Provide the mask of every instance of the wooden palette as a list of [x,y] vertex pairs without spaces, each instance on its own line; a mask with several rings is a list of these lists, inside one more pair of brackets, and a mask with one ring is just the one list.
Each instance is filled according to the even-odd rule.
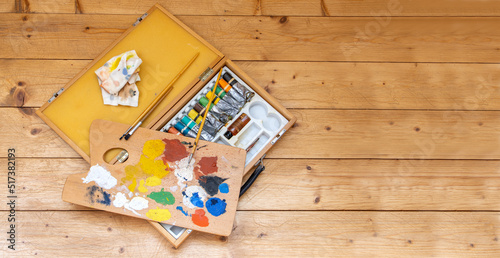
[[[67,202],[139,218],[156,221],[220,235],[228,236],[232,230],[245,163],[246,152],[242,149],[200,140],[198,149],[191,163],[191,167],[187,168],[187,161],[194,139],[147,129],[139,128],[127,142],[118,138],[130,125],[103,120],[95,120],[90,127],[90,138],[91,168],[89,172],[69,176],[64,187],[62,199]],[[104,153],[115,148],[128,150],[129,158],[123,163],[108,164],[104,160]]]

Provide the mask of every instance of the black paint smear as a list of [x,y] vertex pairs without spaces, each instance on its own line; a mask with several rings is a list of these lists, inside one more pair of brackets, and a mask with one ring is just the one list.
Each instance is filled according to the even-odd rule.
[[93,185],[94,186],[87,187],[88,193],[85,195],[88,196],[90,201],[92,204],[97,203],[103,204],[109,207],[111,203],[110,194],[103,190],[103,188]]
[[218,177],[219,176],[201,176],[198,181],[201,187],[203,187],[206,192],[211,196],[213,196],[217,194],[219,190],[218,189],[220,184],[224,182],[227,178],[226,179]]
[[197,150],[201,150],[200,149],[208,146],[209,145],[204,145],[199,147],[198,146]]
[[187,145],[191,148],[192,147],[192,143],[190,142],[183,141],[181,142],[183,145]]

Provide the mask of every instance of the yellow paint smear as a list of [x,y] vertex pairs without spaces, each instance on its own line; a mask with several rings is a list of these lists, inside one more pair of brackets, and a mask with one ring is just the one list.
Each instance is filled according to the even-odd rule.
[[148,177],[146,180],[145,184],[148,186],[157,186],[161,184],[161,179],[155,176],[151,176],[153,177]]
[[161,140],[150,140],[146,142],[143,147],[143,154],[150,158],[151,159],[155,159],[161,155],[164,152],[165,148],[165,143]]
[[146,214],[147,217],[153,220],[158,221],[165,221],[170,219],[171,218],[171,214],[169,210],[167,209],[159,209],[158,207],[155,209],[150,209]]
[[125,167],[125,177],[122,177],[121,180],[124,184],[129,181],[132,183],[128,186],[128,189],[132,192],[134,191],[137,185],[137,184],[136,180],[140,178],[145,177],[145,175],[140,166],[136,165],[136,166],[129,165]]
[[140,167],[146,174],[151,176],[155,176],[161,179],[169,173],[168,168],[163,162],[162,160],[157,160],[151,159],[143,155],[142,154],[139,163]]
[[138,190],[143,193],[148,192],[148,189],[144,186],[144,182],[145,183],[143,179],[139,181],[141,182],[140,183],[138,189]]
[[129,184],[128,188],[131,192],[135,192],[134,191],[137,185],[137,181],[134,179],[130,185]]

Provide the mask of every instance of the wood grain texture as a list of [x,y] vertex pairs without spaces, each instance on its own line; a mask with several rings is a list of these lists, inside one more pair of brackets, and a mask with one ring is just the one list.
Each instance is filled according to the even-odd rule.
[[[265,162],[267,169],[239,202],[234,232],[228,238],[194,232],[177,251],[145,221],[97,211],[61,201],[62,184],[68,175],[87,171],[89,166],[34,114],[32,107],[38,107],[114,40],[154,3],[149,0],[120,0],[112,2],[89,0],[7,0],[0,3],[0,119],[0,150],[15,146],[18,157],[16,164],[18,172],[17,252],[12,252],[3,244],[0,256],[158,256],[204,256],[208,253],[218,256],[398,256],[496,256],[499,252],[499,148],[498,65],[500,54],[498,24],[500,9],[497,1],[328,0],[164,1],[160,3],[203,37],[236,63],[298,117],[300,121],[273,148]],[[0,229],[8,229],[7,220],[1,220]],[[4,204],[0,216],[6,217],[8,213]],[[6,158],[0,158],[0,167],[6,167]],[[0,180],[6,182],[5,173],[0,173]],[[373,211],[339,211],[344,209]]]
[[[272,159],[265,159],[266,170],[239,201],[238,210],[376,210],[463,210],[467,211],[482,210],[500,210],[500,198],[498,194],[500,187],[500,161],[474,160],[358,160]],[[16,164],[18,174],[17,195],[22,204],[18,209],[23,211],[32,210],[88,210],[88,208],[62,201],[61,196],[63,185],[69,175],[88,172],[89,166],[83,159],[18,159]],[[6,167],[7,159],[0,159],[0,167]],[[0,202],[7,203],[6,195],[1,195]],[[0,174],[0,180],[7,181],[6,174]],[[0,207],[1,211],[8,207]]]
[[[397,62],[499,62],[500,50],[496,43],[500,38],[500,32],[494,28],[500,18],[491,17],[481,18],[436,18],[432,17],[420,18],[395,18],[387,23],[369,17],[353,18],[287,17],[195,16],[179,16],[178,18],[190,27],[232,60],[332,61],[374,61]],[[0,36],[0,48],[5,50],[0,53],[0,58],[73,59],[91,59],[95,57],[134,22],[138,15],[83,15],[72,14],[52,16],[48,14],[5,14],[0,17],[0,26],[9,29]]]
[[5,0],[0,2],[0,13],[7,12],[15,12],[16,10],[16,1],[14,0]]
[[[421,159],[500,159],[500,147],[498,143],[500,136],[500,115],[499,111],[424,111],[390,110],[318,110],[298,109],[291,112],[298,118],[297,123],[266,155],[271,158],[350,158]],[[78,154],[74,151],[35,115],[33,108],[3,108],[0,114],[0,121],[5,121],[3,133],[6,139],[0,142],[0,148],[21,147],[23,151],[19,153],[19,157],[78,157]],[[6,153],[0,153],[0,157],[6,157]]]
[[22,4],[21,3],[23,13],[47,13],[52,14],[71,13],[75,13],[75,0],[19,0]]
[[0,68],[2,71],[2,75],[0,75],[0,106],[9,107],[40,107],[56,92],[62,88],[90,62],[90,60],[27,60],[5,59],[0,62]]
[[200,1],[186,0],[143,0],[145,1],[138,0],[126,1],[128,0],[106,1],[84,0],[76,0],[79,4],[79,12],[87,14],[142,14],[149,10],[154,4],[158,3],[165,8],[171,13],[177,16],[178,15],[251,15],[260,14],[258,0],[238,0],[234,1],[220,0],[204,0]]
[[[314,62],[262,62],[240,61],[235,63],[287,108],[356,109],[403,109],[448,110],[500,110],[500,76],[497,72],[500,68],[499,64],[445,64],[423,63],[336,63]],[[4,72],[0,79],[0,107],[39,107],[45,103],[51,95],[61,88],[91,61],[85,60],[31,60],[10,59],[0,62],[0,69]]]
[[[136,0],[129,1],[123,0],[114,1],[80,0],[73,1],[69,0],[49,1],[45,0],[29,0],[29,12],[65,13],[76,8],[77,13],[94,14],[142,14],[157,2],[164,6],[167,10],[175,15],[266,15],[275,16],[279,15],[290,16],[375,16],[387,17],[385,15],[398,16],[498,16],[500,12],[499,5],[494,1],[476,1],[462,0],[448,1],[444,0],[436,1],[425,0],[421,1],[403,0],[367,0],[363,1],[341,0],[274,0],[228,1],[224,0],[206,1],[181,0],[169,1],[163,0],[159,1],[149,0],[142,1]],[[0,9],[1,12],[12,12],[13,0],[3,3],[10,8]],[[47,8],[47,5],[52,5],[52,8]]]
[[[10,257],[41,256],[93,256],[97,254],[108,257],[122,255],[138,257],[147,257],[175,255],[192,256],[202,256],[208,253],[215,256],[294,256],[298,255],[331,257],[335,255],[352,256],[399,256],[405,255],[420,256],[470,256],[474,255],[495,256],[500,250],[498,240],[500,221],[500,214],[496,212],[481,213],[459,212],[324,212],[299,212],[277,211],[270,212],[242,211],[237,213],[233,234],[228,237],[222,237],[194,232],[179,249],[175,250],[151,227],[145,221],[98,211],[71,211],[65,212],[38,211],[34,212],[17,212],[18,241],[16,252],[9,252]],[[0,227],[7,228],[7,220],[1,220]],[[7,217],[7,212],[0,212],[3,217]],[[1,250],[6,250],[7,245],[3,245]]]
[[296,0],[292,1],[284,0],[277,0],[265,1],[261,3],[263,15],[286,15],[309,16],[378,16],[384,18],[388,16],[498,16],[500,12],[499,4],[494,1],[481,1],[457,0],[453,1],[441,0],[436,1],[426,0],[415,1],[411,0],[365,0],[361,1],[345,0],[317,0],[313,1],[303,0]]

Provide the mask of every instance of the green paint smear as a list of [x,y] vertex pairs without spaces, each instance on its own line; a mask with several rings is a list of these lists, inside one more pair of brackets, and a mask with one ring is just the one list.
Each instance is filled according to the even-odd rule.
[[154,200],[158,203],[165,205],[171,205],[175,203],[175,197],[169,192],[165,192],[163,187],[160,192],[151,192],[147,197]]

